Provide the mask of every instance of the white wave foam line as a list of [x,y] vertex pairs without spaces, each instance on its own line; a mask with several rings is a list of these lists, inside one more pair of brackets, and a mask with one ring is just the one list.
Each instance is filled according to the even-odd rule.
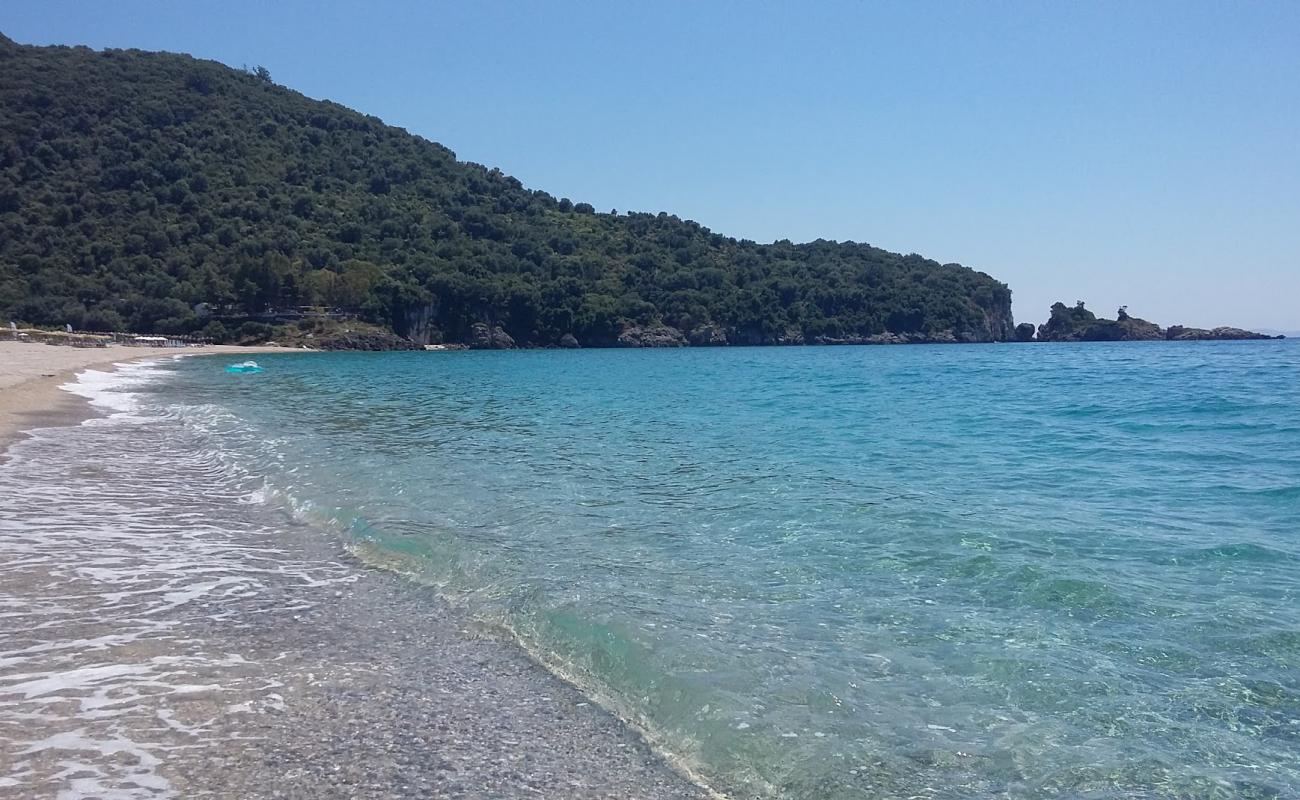
[[[274,664],[261,663],[206,637],[223,625],[245,625],[265,614],[310,607],[324,592],[356,577],[351,569],[339,563],[297,561],[275,546],[274,533],[250,515],[260,507],[247,503],[251,487],[192,444],[180,425],[105,425],[43,430],[13,446],[11,460],[0,473],[0,763],[6,766],[0,797],[97,797],[129,800],[175,796],[167,771],[179,759],[202,759],[204,749],[215,744],[212,722],[223,715],[270,713],[285,706]],[[79,393],[122,415],[159,420],[158,413],[131,399],[131,380],[151,380],[142,367],[123,378],[83,372]]]
[[60,387],[64,390],[85,398],[95,407],[121,414],[129,414],[140,409],[140,399],[138,393],[131,390],[138,389],[158,376],[160,361],[149,360],[134,362],[125,362],[114,365],[114,372],[88,369],[78,373],[75,380]]

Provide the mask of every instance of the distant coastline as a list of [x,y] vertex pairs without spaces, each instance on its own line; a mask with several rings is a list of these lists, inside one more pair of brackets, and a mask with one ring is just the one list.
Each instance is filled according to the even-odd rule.
[[273,82],[266,70],[242,71],[176,54],[22,46],[0,35],[0,57],[13,79],[0,89],[1,125],[22,168],[0,175],[0,222],[11,235],[0,237],[0,321],[98,331],[130,330],[230,344],[276,343],[330,350],[487,349],[939,344],[996,342],[1263,339],[1271,335],[1234,328],[1162,328],[1135,318],[1102,319],[1058,303],[1047,323],[1013,325],[1011,287],[983,271],[850,241],[759,242],[729,237],[665,212],[598,211],[591,205],[528,188],[499,170],[460,160],[447,148],[335,104],[312,100]]

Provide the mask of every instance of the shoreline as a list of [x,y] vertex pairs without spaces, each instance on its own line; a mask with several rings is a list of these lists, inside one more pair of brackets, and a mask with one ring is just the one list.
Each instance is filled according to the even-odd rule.
[[97,415],[87,401],[59,388],[87,369],[106,369],[111,372],[115,364],[177,356],[187,357],[209,355],[237,356],[264,353],[306,352],[277,347],[255,346],[210,345],[202,348],[140,348],[115,345],[104,348],[79,348],[33,343],[0,341],[0,464],[11,445],[33,429],[77,424]]
[[[69,788],[69,777],[42,762],[72,751],[99,751],[122,763],[105,767],[88,760],[74,776],[104,771],[94,786],[103,792],[116,769],[129,771],[126,796],[363,797],[628,797],[697,800],[715,795],[685,778],[636,731],[497,631],[477,623],[438,598],[433,590],[361,561],[339,540],[276,507],[259,511],[273,527],[277,572],[331,576],[296,582],[282,575],[261,577],[261,592],[250,600],[236,597],[237,611],[208,615],[166,615],[167,637],[141,636],[128,646],[61,657],[66,663],[0,667],[0,723],[14,710],[31,715],[47,699],[16,696],[44,666],[51,682],[76,689],[85,672],[139,669],[140,663],[169,663],[224,652],[224,658],[195,668],[189,682],[219,687],[179,698],[162,694],[134,704],[165,722],[176,742],[158,736],[156,718],[127,758],[119,743],[61,744],[32,757],[0,726],[0,763],[23,782],[0,781],[0,798],[52,796]],[[1,386],[0,394],[28,398],[29,408],[5,407],[5,414],[25,427],[0,440],[0,478],[30,483],[28,470],[46,476],[63,492],[57,459],[39,457],[44,452],[76,459],[76,444],[111,429],[77,424],[99,415],[89,402],[59,388],[80,370],[176,354],[167,351],[110,355]],[[114,553],[96,553],[93,538],[71,551],[54,553],[45,569],[19,563],[0,567],[6,597],[34,607],[73,590],[89,605],[60,626],[41,625],[39,634],[0,635],[0,655],[61,651],[72,643],[116,638],[140,616],[86,623],[104,610],[94,606],[115,587],[67,585],[49,578],[87,555],[114,558]],[[84,696],[73,690],[59,702],[49,731],[23,730],[41,745],[67,736]],[[0,525],[0,548],[13,549],[31,529]],[[57,512],[33,506],[31,522],[58,531]],[[150,555],[129,566],[131,583],[150,579]],[[206,581],[200,574],[159,579],[171,596],[176,580]],[[192,355],[255,352],[251,349],[195,351]],[[37,420],[55,427],[25,438]],[[89,489],[107,492],[106,501],[117,498],[96,480]],[[111,689],[97,689],[132,694],[132,682]],[[22,458],[5,463],[14,447],[22,447]],[[265,545],[244,538],[236,548]],[[78,500],[94,505],[83,486]],[[196,504],[222,499],[195,496]],[[151,791],[131,794],[133,784]]]

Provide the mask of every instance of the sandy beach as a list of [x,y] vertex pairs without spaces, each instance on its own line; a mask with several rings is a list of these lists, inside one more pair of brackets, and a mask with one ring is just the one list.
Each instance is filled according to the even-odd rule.
[[[6,619],[0,638],[0,798],[112,797],[379,798],[703,798],[707,794],[672,770],[637,734],[575,689],[542,669],[511,641],[449,607],[427,588],[361,563],[331,534],[295,519],[278,506],[250,504],[246,488],[205,482],[213,467],[206,454],[171,448],[166,426],[134,425],[126,437],[116,425],[69,425],[92,414],[85,401],[57,388],[82,369],[176,353],[120,348],[99,350],[7,343],[0,346],[0,394],[10,457],[0,465],[0,604]],[[194,352],[244,355],[252,349],[214,347]],[[16,432],[54,424],[23,438]]]
[[117,363],[178,355],[211,355],[244,356],[261,352],[289,352],[284,348],[211,345],[200,348],[144,348],[113,345],[103,348],[87,348],[7,341],[0,341],[0,453],[25,430],[53,425],[71,424],[92,414],[84,400],[58,388],[73,379],[78,371],[88,368],[106,369]]

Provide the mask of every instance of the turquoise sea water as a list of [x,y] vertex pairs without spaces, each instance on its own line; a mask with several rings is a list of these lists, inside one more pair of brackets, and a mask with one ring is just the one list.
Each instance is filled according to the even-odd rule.
[[332,354],[261,356],[262,375],[227,375],[219,358],[172,363],[146,395],[241,469],[266,479],[266,499],[351,540],[361,557],[411,574],[486,621],[507,627],[538,657],[636,725],[666,752],[717,788],[738,797],[904,797],[1251,798],[1300,796],[1300,344],[1249,342],[472,353]]

